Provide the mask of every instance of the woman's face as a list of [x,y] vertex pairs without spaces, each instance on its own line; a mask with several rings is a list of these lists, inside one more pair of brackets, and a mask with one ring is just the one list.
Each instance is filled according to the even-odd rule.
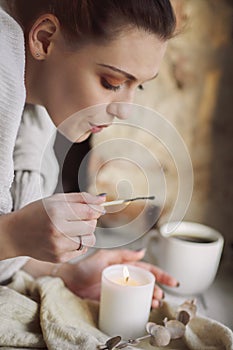
[[[133,102],[135,91],[143,88],[144,83],[156,77],[166,48],[166,42],[159,40],[154,34],[150,34],[136,28],[123,33],[114,40],[102,45],[93,43],[85,45],[77,50],[69,50],[64,43],[63,36],[57,30],[46,52],[37,59],[33,46],[27,58],[26,75],[27,102],[44,105],[54,123],[57,127],[74,114],[88,107],[105,104],[101,110],[93,108],[87,113],[78,113],[75,122],[79,134],[75,142],[80,142],[86,139],[91,133],[95,133],[110,125],[115,117],[122,119],[127,118],[127,112],[117,102]],[[69,130],[65,128],[68,135]]]

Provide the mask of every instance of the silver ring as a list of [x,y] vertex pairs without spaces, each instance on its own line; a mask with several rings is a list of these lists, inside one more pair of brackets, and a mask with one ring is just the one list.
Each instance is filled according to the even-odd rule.
[[81,251],[83,248],[82,240],[82,236],[79,236],[80,241],[79,248],[78,246],[77,251]]

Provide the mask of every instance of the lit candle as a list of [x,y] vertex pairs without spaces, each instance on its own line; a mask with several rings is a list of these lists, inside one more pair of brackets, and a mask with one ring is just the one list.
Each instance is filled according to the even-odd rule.
[[111,280],[114,282],[121,285],[128,286],[136,286],[140,284],[139,282],[135,280],[131,277],[130,276],[129,271],[127,266],[123,266],[123,272],[121,277],[116,279],[117,280]]
[[120,335],[124,339],[135,338],[144,335],[146,330],[145,328],[148,321],[151,305],[155,279],[154,275],[148,271],[138,267],[129,265],[112,265],[103,270],[102,277],[100,305],[99,320],[99,327],[102,331],[110,336]]

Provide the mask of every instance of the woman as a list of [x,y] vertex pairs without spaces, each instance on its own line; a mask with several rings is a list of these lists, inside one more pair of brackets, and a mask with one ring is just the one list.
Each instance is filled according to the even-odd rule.
[[[98,298],[100,275],[103,268],[109,264],[129,262],[140,265],[154,273],[159,282],[172,286],[176,285],[177,281],[150,264],[139,262],[145,252],[134,252],[126,250],[100,251],[76,264],[72,265],[65,262],[86,252],[88,246],[93,246],[95,242],[94,232],[98,218],[105,213],[101,206],[106,196],[94,196],[90,194],[78,193],[53,195],[43,200],[33,201],[35,197],[23,202],[32,202],[25,206],[12,204],[10,192],[13,179],[13,165],[11,161],[15,145],[15,141],[25,104],[44,106],[56,128],[77,112],[94,105],[105,105],[104,113],[85,113],[77,119],[78,135],[76,142],[82,142],[92,134],[112,124],[114,118],[123,119],[127,117],[124,110],[118,102],[132,102],[136,88],[143,89],[143,83],[156,77],[166,48],[167,40],[173,35],[175,20],[169,0],[117,0],[89,0],[35,0],[31,3],[26,0],[7,0],[0,13],[1,19],[1,70],[0,109],[1,117],[0,132],[3,149],[0,162],[1,177],[0,188],[1,197],[0,238],[0,259],[6,264],[0,273],[0,282],[6,280],[20,267],[36,277],[48,274],[57,275],[63,279],[68,288],[81,296]],[[162,289],[156,287],[152,306],[157,307],[163,295]],[[4,259],[26,256],[33,258],[26,261]],[[73,138],[72,128],[65,130],[66,137]],[[72,210],[72,215],[67,208],[67,202]],[[69,236],[77,236],[75,240]]]

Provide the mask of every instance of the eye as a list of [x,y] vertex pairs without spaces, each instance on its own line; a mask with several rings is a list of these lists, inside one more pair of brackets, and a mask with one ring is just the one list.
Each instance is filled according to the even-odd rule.
[[144,91],[144,87],[141,83],[137,88],[139,89],[137,90]]
[[118,91],[121,87],[121,85],[116,85],[118,86],[110,84],[105,78],[101,78],[101,83],[104,88],[112,91]]

